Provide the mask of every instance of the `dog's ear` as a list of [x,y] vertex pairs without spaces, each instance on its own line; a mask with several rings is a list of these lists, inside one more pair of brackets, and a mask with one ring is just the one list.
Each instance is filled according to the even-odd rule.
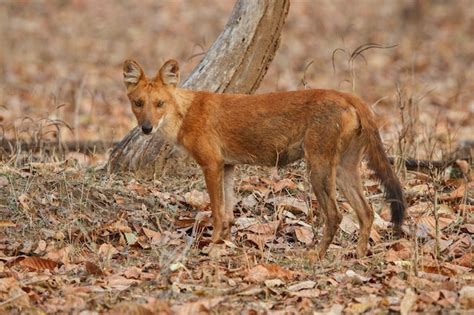
[[160,79],[162,83],[166,85],[170,85],[175,87],[179,82],[179,66],[177,61],[175,60],[168,60],[160,69],[156,79]]
[[123,79],[128,92],[132,91],[137,85],[144,77],[144,72],[140,65],[135,61],[133,60],[127,60],[124,62],[123,69],[123,75],[124,79]]

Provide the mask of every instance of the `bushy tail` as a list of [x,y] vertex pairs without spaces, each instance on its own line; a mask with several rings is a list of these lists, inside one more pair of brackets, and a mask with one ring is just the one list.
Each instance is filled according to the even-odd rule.
[[401,228],[405,215],[406,203],[400,182],[391,166],[387,156],[383,147],[382,141],[377,127],[372,117],[373,116],[367,105],[358,99],[352,99],[352,103],[358,112],[363,132],[366,139],[366,155],[368,159],[368,167],[375,172],[375,174],[385,188],[385,199],[391,204],[391,218],[394,225],[395,233],[401,235]]
[[368,164],[369,168],[373,170],[383,186],[385,187],[385,197],[388,202],[390,202],[391,208],[391,219],[397,234],[401,234],[401,227],[405,215],[406,203],[400,182],[391,166],[384,150],[380,136],[377,128],[366,131]]

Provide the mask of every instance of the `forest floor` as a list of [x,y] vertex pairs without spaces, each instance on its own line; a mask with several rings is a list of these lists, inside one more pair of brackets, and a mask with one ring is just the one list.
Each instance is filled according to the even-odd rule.
[[[321,238],[323,222],[302,161],[282,170],[240,166],[236,175],[237,202],[231,241],[216,245],[209,244],[211,230],[209,202],[201,172],[192,162],[184,162],[159,178],[145,179],[129,174],[107,174],[105,167],[107,153],[30,152],[19,146],[8,152],[0,148],[0,313],[21,314],[66,313],[194,314],[223,313],[262,314],[459,313],[469,314],[474,307],[473,239],[474,217],[472,147],[444,166],[408,170],[401,164],[395,165],[409,203],[401,240],[392,236],[389,211],[378,183],[362,165],[365,193],[376,214],[368,257],[355,258],[358,224],[353,210],[340,195],[337,202],[344,219],[326,258],[317,260],[313,248]],[[474,12],[470,1],[436,2],[412,1],[321,1],[292,1],[280,48],[258,92],[316,87],[344,90],[358,94],[370,104],[376,114],[388,155],[402,159],[451,160],[453,151],[473,141],[474,127]],[[14,139],[20,142],[100,141],[109,146],[135,125],[122,84],[121,63],[132,56],[144,64],[148,72],[158,68],[167,57],[182,60],[184,77],[195,64],[220,32],[232,7],[232,1],[156,1],[126,2],[77,0],[68,2],[56,1],[0,2],[0,115],[1,139]],[[362,45],[373,42],[394,48],[368,50],[351,62],[351,53]]]
[[238,203],[232,241],[219,245],[210,245],[209,201],[198,169],[192,167],[184,178],[173,177],[144,182],[131,177],[110,175],[93,167],[83,168],[66,161],[54,163],[29,163],[20,168],[3,165],[0,171],[0,228],[5,232],[0,239],[0,305],[4,310],[35,313],[78,312],[86,310],[141,314],[153,313],[178,314],[241,312],[252,314],[271,310],[277,313],[310,313],[314,310],[351,313],[408,310],[433,313],[442,310],[459,310],[472,304],[473,265],[472,238],[474,233],[473,206],[467,204],[467,187],[473,188],[462,176],[439,181],[421,172],[408,172],[403,184],[409,200],[409,218],[405,225],[405,237],[395,240],[391,234],[388,209],[381,201],[381,192],[376,182],[369,178],[365,183],[367,194],[377,214],[371,237],[370,255],[359,260],[355,256],[358,225],[350,206],[341,198],[339,205],[343,215],[341,227],[326,259],[316,260],[312,243],[321,239],[321,222],[317,202],[309,191],[303,167],[296,166],[273,174],[251,167],[242,168],[237,180]]

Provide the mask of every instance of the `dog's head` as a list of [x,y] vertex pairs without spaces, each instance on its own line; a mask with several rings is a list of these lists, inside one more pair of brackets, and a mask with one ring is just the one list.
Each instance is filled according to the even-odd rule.
[[163,122],[167,112],[176,105],[174,96],[175,88],[179,81],[179,67],[177,61],[173,60],[168,60],[160,69],[154,78],[147,78],[142,68],[136,61],[130,60],[125,60],[123,67],[124,82],[127,89],[127,94],[131,104],[133,112],[143,133],[149,134],[159,129]]

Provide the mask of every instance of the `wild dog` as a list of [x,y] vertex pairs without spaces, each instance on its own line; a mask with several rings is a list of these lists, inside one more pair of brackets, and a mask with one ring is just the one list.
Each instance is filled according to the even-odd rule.
[[124,81],[132,109],[144,134],[158,131],[170,142],[185,149],[202,168],[211,203],[213,230],[211,240],[215,242],[228,238],[233,220],[234,195],[233,174],[235,164],[246,164],[268,166],[282,166],[305,157],[311,184],[325,218],[323,237],[317,247],[319,258],[324,256],[338,228],[342,218],[336,200],[336,185],[356,212],[360,225],[360,232],[356,251],[358,256],[366,256],[368,249],[368,241],[374,217],[373,211],[364,196],[359,168],[362,158],[366,156],[370,167],[385,188],[385,198],[391,205],[392,222],[398,234],[403,221],[406,204],[400,183],[389,163],[372,113],[367,104],[357,97],[350,94],[331,90],[316,89],[255,95],[221,94],[177,88],[179,80],[179,66],[175,60],[168,60],[153,78],[146,77],[141,66],[136,61],[126,60],[123,67]]

